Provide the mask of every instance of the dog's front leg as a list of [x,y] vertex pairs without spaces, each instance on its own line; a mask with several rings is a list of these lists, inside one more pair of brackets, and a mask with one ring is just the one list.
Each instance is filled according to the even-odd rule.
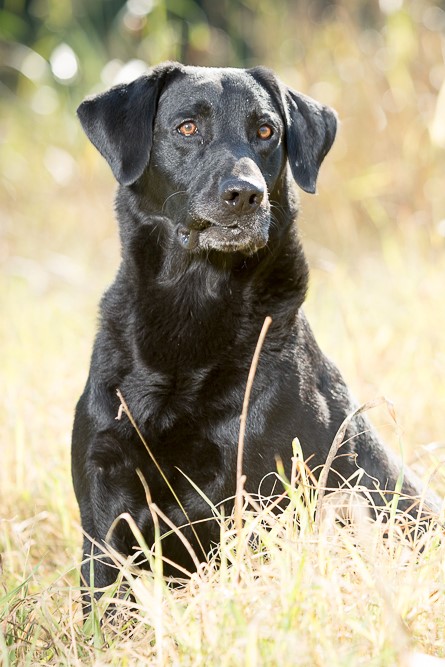
[[[153,524],[143,486],[137,474],[137,465],[131,466],[129,461],[119,461],[117,456],[109,457],[107,463],[103,457],[99,464],[96,460],[98,447],[96,441],[96,454],[92,454],[93,461],[78,460],[72,470],[79,473],[78,465],[82,472],[74,475],[76,493],[80,508],[82,528],[84,532],[83,559],[81,570],[81,583],[85,586],[84,605],[84,613],[88,614],[91,609],[91,598],[99,599],[105,588],[115,583],[119,573],[119,565],[127,556],[134,556],[143,548],[137,535],[143,535],[144,542],[151,545],[153,541]],[[139,557],[137,564],[141,565]]]
[[[85,590],[83,597],[83,609],[86,616],[91,610],[91,598],[99,599],[106,588],[115,583],[118,576],[122,559],[140,553],[142,546],[138,544],[137,534],[142,534],[151,544],[152,534],[152,522],[150,521],[147,503],[143,504],[137,485],[136,474],[134,480],[135,486],[126,487],[124,492],[117,492],[112,478],[107,477],[101,472],[96,478],[91,486],[91,493],[88,499],[83,499],[80,503],[83,527],[85,534],[83,546],[83,560],[81,568],[81,577]],[[134,560],[134,564],[141,565],[141,559],[138,555],[138,561]],[[121,477],[125,477],[124,471]]]

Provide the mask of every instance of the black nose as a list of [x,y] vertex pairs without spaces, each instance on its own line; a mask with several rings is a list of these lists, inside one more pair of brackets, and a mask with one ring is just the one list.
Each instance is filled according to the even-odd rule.
[[264,186],[260,183],[241,180],[234,180],[226,181],[221,184],[220,195],[227,208],[228,206],[234,214],[239,215],[250,214],[256,211],[264,198],[265,190]]

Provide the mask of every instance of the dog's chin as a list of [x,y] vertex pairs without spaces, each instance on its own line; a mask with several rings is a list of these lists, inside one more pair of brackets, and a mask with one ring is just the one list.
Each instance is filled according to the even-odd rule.
[[206,251],[216,251],[226,253],[242,253],[246,255],[252,255],[266,245],[268,240],[268,231],[261,225],[256,225],[252,228],[232,227],[213,224],[203,229],[191,229],[188,227],[182,227],[178,228],[178,239],[183,248],[193,252]]

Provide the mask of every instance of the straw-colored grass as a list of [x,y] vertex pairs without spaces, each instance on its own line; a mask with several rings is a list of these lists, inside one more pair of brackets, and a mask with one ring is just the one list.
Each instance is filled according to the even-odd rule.
[[[77,568],[47,578],[50,583],[42,584],[39,564],[34,569],[24,556],[20,584],[2,599],[2,648],[4,664],[211,665],[424,665],[420,653],[442,654],[445,611],[445,587],[443,569],[445,550],[442,527],[432,524],[427,532],[413,539],[404,515],[392,511],[389,522],[370,522],[365,511],[347,491],[326,497],[321,522],[313,520],[318,498],[295,443],[292,480],[281,480],[289,502],[285,510],[272,512],[273,500],[244,497],[241,529],[221,513],[214,518],[220,522],[221,546],[191,577],[173,585],[162,577],[162,540],[148,550],[135,529],[141,550],[151,564],[151,571],[140,572],[116,553],[114,557],[119,573],[117,587],[125,583],[135,599],[110,598],[116,591],[116,585],[105,591],[86,623],[82,625],[79,586],[73,583]],[[37,539],[39,525],[19,527],[8,549],[24,551],[21,538]],[[353,521],[348,527],[337,522],[338,507],[349,508]],[[116,609],[111,619],[103,615],[111,601]],[[150,504],[155,521],[160,510]]]

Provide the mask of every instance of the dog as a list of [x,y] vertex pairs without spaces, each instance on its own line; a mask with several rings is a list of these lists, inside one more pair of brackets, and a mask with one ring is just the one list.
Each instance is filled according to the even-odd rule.
[[[308,285],[308,268],[295,223],[299,207],[294,182],[305,192],[314,193],[319,169],[335,139],[337,123],[335,111],[284,85],[271,71],[261,67],[249,69],[192,67],[170,62],[155,67],[131,83],[118,85],[81,103],[77,113],[86,135],[108,162],[119,185],[116,203],[123,257],[115,280],[102,298],[99,330],[94,344],[88,381],[76,408],[72,446],[72,476],[85,536],[84,555],[94,555],[94,587],[102,588],[116,581],[116,570],[102,552],[106,542],[123,555],[133,554],[137,542],[122,514],[130,515],[149,546],[155,542],[154,525],[146,493],[163,513],[159,521],[167,574],[194,568],[192,556],[170,526],[178,526],[201,561],[220,536],[209,502],[228,510],[233,504],[237,475],[237,445],[246,384],[259,333],[267,315],[273,320],[264,342],[251,391],[245,434],[243,467],[247,492],[273,495],[277,457],[289,475],[293,438],[298,437],[307,463],[317,476],[340,426],[356,407],[337,368],[320,351],[302,309]],[[400,465],[359,413],[349,423],[341,449],[329,472],[328,487],[339,486],[362,468],[362,483],[377,505],[389,500],[400,476]],[[405,469],[399,505],[416,516],[417,509],[407,497],[420,494],[419,482]],[[116,419],[123,399],[133,419]],[[82,565],[82,579],[90,587],[91,562]]]

